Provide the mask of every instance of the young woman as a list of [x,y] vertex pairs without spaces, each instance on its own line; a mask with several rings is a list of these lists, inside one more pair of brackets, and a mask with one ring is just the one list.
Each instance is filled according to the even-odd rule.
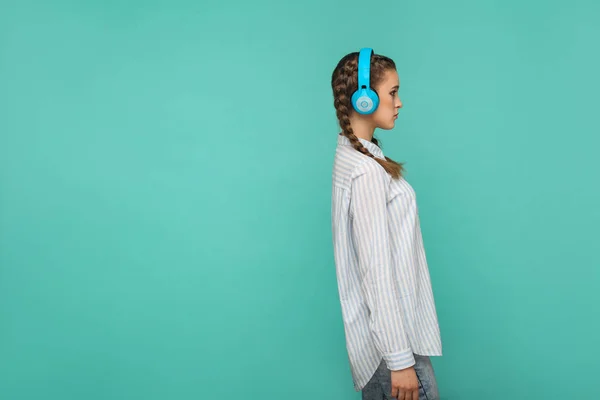
[[433,293],[422,238],[415,192],[403,176],[403,165],[384,155],[373,135],[376,128],[387,130],[394,128],[402,103],[398,95],[400,83],[395,64],[390,58],[373,53],[371,48],[344,55],[332,73],[332,86],[336,113],[342,132],[338,135],[332,181],[332,228],[337,280],[348,353],[355,390],[362,391],[362,399],[437,400],[439,396],[436,380],[429,356],[442,356],[442,346]]

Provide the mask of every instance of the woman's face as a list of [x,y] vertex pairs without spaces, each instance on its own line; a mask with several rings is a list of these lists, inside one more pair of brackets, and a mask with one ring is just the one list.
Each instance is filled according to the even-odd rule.
[[388,130],[394,128],[396,119],[398,118],[399,109],[402,108],[402,103],[398,95],[399,85],[399,79],[397,71],[393,70],[387,70],[381,83],[376,87],[374,87],[379,97],[379,105],[375,112],[371,116],[376,127]]

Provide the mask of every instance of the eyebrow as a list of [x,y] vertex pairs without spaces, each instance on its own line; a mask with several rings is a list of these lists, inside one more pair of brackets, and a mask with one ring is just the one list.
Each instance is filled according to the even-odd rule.
[[397,85],[391,88],[392,89],[399,89],[399,85]]

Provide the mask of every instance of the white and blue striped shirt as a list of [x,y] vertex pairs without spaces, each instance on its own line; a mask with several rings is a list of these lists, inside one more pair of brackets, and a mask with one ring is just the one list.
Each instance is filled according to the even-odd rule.
[[[404,369],[415,364],[413,353],[431,356],[442,356],[442,346],[433,293],[422,238],[415,191],[403,177],[396,181],[374,160],[354,149],[348,138],[339,135],[334,162],[332,181],[332,232],[337,281],[348,354],[355,390],[362,390],[373,375],[383,358],[390,370]],[[361,142],[375,157],[385,159],[382,150],[372,142],[359,138]]]

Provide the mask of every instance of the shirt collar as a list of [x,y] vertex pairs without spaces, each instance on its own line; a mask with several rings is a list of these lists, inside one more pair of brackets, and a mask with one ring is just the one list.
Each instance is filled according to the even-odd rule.
[[[357,137],[364,147],[368,149],[370,153],[379,158],[385,159],[383,152],[380,147],[371,142],[359,137]],[[338,134],[338,143],[344,145],[352,145],[349,139],[341,134]]]

